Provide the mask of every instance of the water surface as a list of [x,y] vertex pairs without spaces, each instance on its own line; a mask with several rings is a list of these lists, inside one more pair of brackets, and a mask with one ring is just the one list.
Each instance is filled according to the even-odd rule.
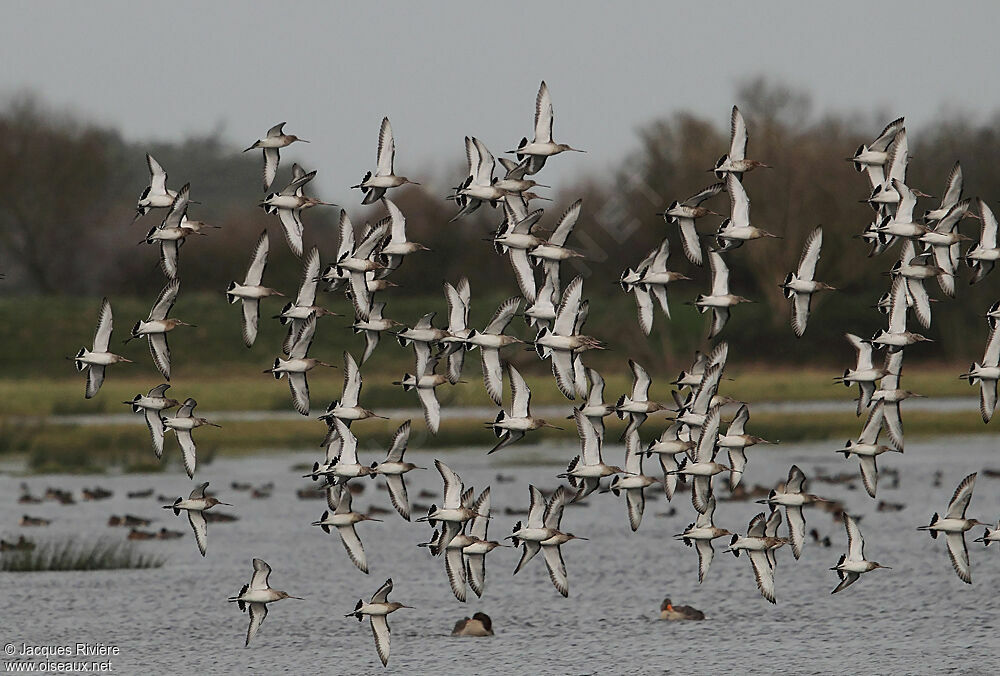
[[[144,550],[165,553],[168,562],[161,569],[75,573],[0,573],[4,591],[0,627],[2,642],[37,644],[108,643],[121,648],[113,663],[116,673],[383,673],[368,626],[343,616],[391,575],[396,586],[391,598],[417,607],[393,613],[390,671],[398,673],[771,673],[995,673],[998,668],[1000,549],[970,542],[974,585],[965,585],[953,573],[943,542],[916,531],[935,511],[943,512],[957,483],[969,472],[1000,466],[996,440],[984,436],[909,444],[905,455],[884,454],[879,467],[899,469],[899,487],[884,480],[878,498],[907,505],[901,512],[879,512],[859,484],[811,484],[812,491],[844,501],[861,520],[867,556],[894,569],[872,572],[836,597],[829,593],[838,581],[831,568],[847,546],[843,526],[821,511],[806,510],[807,526],[833,538],[832,548],[808,542],[800,562],[785,547],[778,552],[776,607],[759,597],[748,560],[721,553],[722,540],[705,584],[697,584],[697,554],[671,538],[694,519],[688,494],[678,494],[669,505],[658,491],[650,490],[640,531],[629,531],[623,497],[592,495],[585,506],[567,508],[563,528],[590,540],[564,546],[571,595],[565,600],[553,589],[540,556],[515,578],[510,575],[519,554],[507,548],[489,554],[485,598],[459,604],[449,590],[442,562],[414,546],[431,534],[426,524],[406,523],[394,513],[357,527],[370,558],[370,576],[352,566],[338,538],[309,525],[324,511],[323,500],[298,500],[295,490],[307,484],[291,466],[314,460],[314,453],[285,453],[216,461],[198,468],[197,481],[208,481],[242,518],[233,524],[209,524],[208,558],[199,556],[185,518],[161,509],[156,499],[126,499],[126,491],[151,487],[168,496],[187,495],[193,483],[177,473],[104,477],[45,476],[26,479],[35,495],[51,485],[75,491],[99,484],[116,492],[112,499],[75,505],[17,505],[19,477],[0,476],[0,531],[4,537],[125,536],[127,530],[106,527],[108,515],[128,513],[157,519],[150,530],[164,526],[186,532],[184,540],[137,543]],[[506,507],[527,507],[529,482],[551,489],[558,470],[578,449],[556,446],[514,447],[488,458],[479,451],[408,452],[408,458],[429,468],[439,456],[476,488],[493,485],[492,538],[506,536],[517,517],[503,514]],[[857,461],[845,462],[828,444],[786,445],[751,450],[745,483],[771,484],[784,478],[790,464],[798,463],[807,474],[857,472]],[[276,603],[250,649],[242,647],[248,618],[225,600],[248,581],[255,555],[273,565],[272,586],[308,599]],[[1000,480],[980,475],[968,515],[995,522],[1000,515]],[[492,639],[459,639],[448,636],[455,621],[480,609],[493,616],[497,633]],[[705,622],[671,623],[657,620],[659,603],[665,595],[706,612]],[[716,525],[741,532],[760,505],[722,501],[716,512]],[[411,502],[427,504],[435,499],[417,497],[422,489],[441,491],[438,475],[433,470],[407,475]],[[276,484],[271,498],[256,500],[229,488],[230,481]],[[354,507],[362,511],[372,502],[389,507],[388,495],[368,480]],[[22,512],[54,519],[49,528],[23,529],[16,526]],[[619,461],[621,447],[608,447],[605,460]],[[933,487],[936,470],[943,470],[941,486]]]

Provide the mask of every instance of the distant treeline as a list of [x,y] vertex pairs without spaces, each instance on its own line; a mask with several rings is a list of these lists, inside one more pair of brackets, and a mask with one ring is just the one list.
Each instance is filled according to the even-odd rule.
[[[293,294],[301,266],[284,245],[276,218],[260,210],[260,158],[210,135],[173,144],[125,142],[118,132],[50,111],[35,99],[21,96],[0,108],[0,273],[0,294],[25,298],[53,294],[80,296],[154,296],[163,284],[156,246],[136,245],[163,216],[157,211],[132,224],[134,201],[148,181],[143,154],[150,151],[167,170],[173,190],[188,180],[192,186],[191,217],[222,227],[194,237],[181,249],[182,292],[219,291],[244,274],[252,243],[265,226],[273,232],[267,283]],[[783,237],[751,242],[728,255],[732,291],[759,302],[736,308],[720,339],[728,340],[742,363],[846,363],[853,354],[841,335],[847,331],[869,336],[885,319],[871,307],[889,284],[885,274],[898,256],[898,246],[871,260],[864,242],[854,238],[872,219],[866,178],[844,159],[903,111],[815,117],[806,96],[760,79],[741,86],[735,98],[749,123],[751,156],[773,166],[745,176],[753,223]],[[592,306],[635,303],[615,285],[623,269],[640,261],[666,235],[672,244],[671,268],[694,278],[670,287],[671,304],[678,309],[708,287],[708,271],[690,265],[681,252],[676,226],[668,226],[656,213],[717,180],[708,170],[729,147],[728,110],[708,118],[681,113],[653,121],[638,131],[633,150],[613,175],[589,175],[551,192],[556,202],[534,202],[547,212],[541,226],[551,226],[565,207],[582,196],[584,210],[569,244],[587,254],[586,262],[563,264],[563,283],[582,273]],[[454,176],[438,177],[437,189],[404,188],[391,195],[406,216],[409,235],[434,251],[409,257],[392,279],[401,286],[386,294],[390,316],[411,318],[422,310],[409,307],[406,298],[438,294],[443,280],[470,279],[474,300],[517,294],[508,263],[484,240],[502,219],[502,211],[485,208],[466,220],[448,223],[455,210],[440,187],[461,181],[461,168]],[[983,196],[991,205],[1000,177],[995,158],[1000,156],[1000,115],[983,125],[952,115],[929,128],[910,131],[909,184],[939,198],[954,161],[963,163],[966,196]],[[956,300],[947,299],[932,281],[927,285],[935,302],[932,329],[922,332],[939,342],[912,348],[907,359],[965,363],[980,358],[987,330],[981,314],[999,297],[1000,271],[970,288],[966,268],[961,269]],[[635,321],[602,323],[599,318],[624,316],[619,310],[593,313],[587,331],[654,368],[686,362],[692,349],[706,345],[707,323],[699,336],[690,317],[674,326],[657,314],[652,337],[643,337]],[[806,337],[795,340],[788,323],[789,307],[778,286],[796,265],[804,238],[817,224],[824,226],[824,246],[817,276],[841,291],[816,295]],[[319,245],[325,262],[337,252],[336,210],[316,208],[304,215],[306,246]],[[383,217],[380,207],[350,207],[356,225]],[[724,193],[705,205],[725,215],[729,211]],[[965,235],[978,239],[978,222],[969,219],[960,227]],[[723,217],[700,219],[699,230],[711,233]],[[288,167],[283,164],[273,190],[287,182]],[[915,213],[937,206],[937,200],[924,200]]]

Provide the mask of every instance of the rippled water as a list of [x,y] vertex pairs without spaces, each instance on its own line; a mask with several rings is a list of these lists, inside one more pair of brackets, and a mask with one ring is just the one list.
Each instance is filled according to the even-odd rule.
[[[50,485],[75,490],[98,484],[116,491],[112,500],[65,505],[16,505],[19,478],[0,476],[0,531],[6,540],[21,533],[38,538],[66,534],[122,536],[127,530],[106,527],[108,515],[127,513],[156,518],[151,530],[162,526],[185,531],[184,540],[137,543],[145,550],[167,553],[167,564],[155,570],[72,573],[0,573],[3,589],[0,636],[3,642],[53,645],[102,642],[118,646],[122,654],[111,659],[116,673],[382,673],[368,626],[343,616],[391,575],[397,585],[391,598],[417,607],[393,613],[390,670],[399,673],[773,673],[995,673],[1000,666],[997,613],[1000,609],[1000,549],[970,542],[974,585],[964,585],[952,571],[943,542],[914,531],[936,511],[943,512],[958,481],[969,472],[1000,466],[996,439],[973,437],[907,445],[906,455],[882,455],[881,467],[900,469],[900,487],[880,486],[879,499],[906,504],[902,512],[879,512],[862,489],[813,482],[812,491],[846,501],[850,512],[861,516],[867,556],[894,569],[872,572],[837,596],[829,595],[838,578],[829,569],[847,546],[842,526],[818,510],[806,511],[807,525],[834,539],[830,549],[808,541],[800,562],[785,547],[778,552],[776,607],[759,597],[748,561],[718,551],[704,586],[697,583],[697,555],[671,538],[694,519],[688,496],[679,494],[671,505],[651,490],[640,531],[629,531],[623,498],[594,494],[585,506],[567,509],[564,528],[590,540],[564,546],[571,596],[564,600],[550,584],[541,556],[515,578],[510,575],[518,555],[506,548],[488,556],[486,595],[462,605],[450,593],[442,563],[414,546],[430,534],[427,525],[405,523],[394,513],[358,527],[370,559],[371,575],[363,575],[350,563],[338,538],[309,525],[325,509],[323,501],[299,500],[293,493],[305,483],[291,465],[314,459],[308,454],[277,454],[241,459],[220,459],[199,469],[198,479],[211,481],[222,499],[236,503],[240,522],[210,525],[208,558],[198,555],[185,518],[160,509],[156,499],[127,499],[124,492],[150,487],[170,496],[188,494],[192,483],[177,474],[110,477],[33,477],[27,480],[36,495]],[[505,536],[518,516],[505,516],[504,507],[527,507],[529,482],[552,488],[556,472],[577,449],[515,447],[489,458],[478,452],[446,452],[440,456],[476,488],[493,485],[493,537]],[[753,449],[744,482],[770,484],[784,478],[789,464],[798,463],[806,473],[857,471],[856,461],[846,462],[826,444]],[[272,585],[308,599],[276,603],[250,649],[242,647],[248,619],[225,599],[248,581],[254,555],[273,565]],[[991,522],[1000,517],[1000,480],[980,475],[969,515]],[[454,621],[481,609],[493,617],[497,635],[489,639],[459,639],[448,636]],[[656,619],[663,596],[704,610],[706,622],[672,623]],[[742,532],[760,505],[722,502],[716,512],[716,524]],[[421,489],[441,490],[436,471],[409,474],[410,502],[432,502],[417,496]],[[230,481],[275,482],[273,498],[257,500],[229,488]],[[389,504],[387,494],[368,481],[354,508]],[[54,519],[46,529],[19,529],[15,524],[23,512]],[[409,459],[431,467],[434,454],[410,451]],[[943,469],[943,485],[933,488],[933,474]],[[605,459],[620,458],[619,448],[608,448]],[[512,466],[510,460],[532,458],[538,462]],[[498,472],[515,481],[497,482]]]

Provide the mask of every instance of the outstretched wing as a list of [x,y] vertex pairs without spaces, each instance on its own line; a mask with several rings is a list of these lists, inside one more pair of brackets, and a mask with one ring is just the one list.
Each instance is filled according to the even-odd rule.
[[734,105],[732,110],[731,119],[731,145],[729,155],[729,160],[741,160],[745,159],[748,137],[746,124],[744,119],[737,106]]
[[108,352],[113,326],[113,317],[111,305],[107,298],[104,298],[99,313],[99,318],[95,334],[93,346],[93,352]]
[[245,645],[247,646],[258,631],[268,612],[266,604],[262,603],[251,602],[249,604],[249,612],[250,620]]
[[549,143],[552,139],[553,113],[551,98],[546,83],[542,81],[536,97],[535,122],[535,126],[534,141],[540,143]]
[[376,176],[387,176],[392,175],[393,171],[394,153],[394,139],[390,123],[388,117],[384,117],[380,127],[377,156],[377,165]]
[[203,512],[196,510],[188,510],[188,515],[189,521],[195,536],[197,545],[203,557],[206,555],[207,541],[207,523],[205,518]]

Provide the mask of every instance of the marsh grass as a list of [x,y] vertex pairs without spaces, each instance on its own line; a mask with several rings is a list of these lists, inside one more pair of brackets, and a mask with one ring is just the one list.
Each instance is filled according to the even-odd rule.
[[[117,372],[105,382],[97,398],[90,400],[83,399],[84,378],[34,379],[0,379],[0,400],[4,403],[1,416],[32,416],[121,413],[131,410],[121,403],[150,388],[151,378],[136,378]],[[833,383],[836,370],[812,369],[765,370],[751,368],[729,369],[719,391],[740,400],[752,402],[775,401],[852,400],[858,392]],[[242,368],[238,373],[209,377],[174,378],[175,386],[169,393],[180,400],[192,395],[199,403],[199,412],[246,410],[290,411],[291,407],[288,386],[268,376],[248,376]],[[397,371],[381,370],[366,366],[361,400],[364,405],[377,411],[381,408],[418,408],[416,397],[391,384],[413,366],[408,363]],[[957,378],[964,368],[937,367],[913,369],[906,374],[905,388],[933,397],[977,396],[979,392]],[[483,388],[478,358],[475,353],[467,359],[463,380],[458,385],[439,388],[438,393],[443,407],[459,405],[493,407]],[[341,394],[343,376],[340,370],[323,370],[309,375],[310,397],[317,414]],[[552,377],[543,364],[541,371],[523,373],[532,393],[532,405],[573,405],[555,387]],[[612,400],[631,389],[631,379],[623,365],[622,371],[605,371],[605,398]],[[651,399],[670,402],[673,374],[655,377],[649,393]]]
[[16,572],[74,571],[97,570],[140,569],[157,568],[163,565],[166,557],[142,552],[131,542],[102,538],[88,542],[83,542],[74,537],[57,540],[41,542],[31,551],[9,551],[0,555],[0,571]]
[[[162,461],[155,459],[144,424],[70,425],[34,424],[17,429],[18,442],[7,451],[25,456],[28,471],[34,474],[59,473],[101,473],[113,470],[128,473],[140,472],[181,471],[181,454],[172,433],[167,435]],[[216,456],[238,457],[273,451],[309,452],[318,458],[324,453],[320,445],[326,429],[322,422],[301,420],[246,421],[225,423],[222,429],[204,428],[196,432],[199,468],[208,466]],[[843,412],[797,413],[766,412],[751,415],[748,432],[776,442],[830,442],[833,447],[858,434],[864,423],[848,404]],[[443,419],[438,435],[428,433],[421,418],[414,419],[409,446],[414,449],[487,451],[498,441],[480,418]],[[904,412],[903,417],[907,439],[926,439],[944,435],[984,433],[984,426],[977,412]],[[564,451],[578,450],[579,445],[573,421],[555,417],[548,421],[564,429],[539,429],[517,447],[527,449],[533,463],[546,454],[545,445],[552,445]],[[365,456],[381,457],[388,447],[393,433],[402,420],[370,419],[351,427],[359,439],[359,452]],[[607,444],[617,443],[626,424],[613,416],[605,419]],[[667,424],[665,417],[651,416],[641,433],[645,443],[658,434]],[[514,460],[516,446],[510,448],[499,461]]]

